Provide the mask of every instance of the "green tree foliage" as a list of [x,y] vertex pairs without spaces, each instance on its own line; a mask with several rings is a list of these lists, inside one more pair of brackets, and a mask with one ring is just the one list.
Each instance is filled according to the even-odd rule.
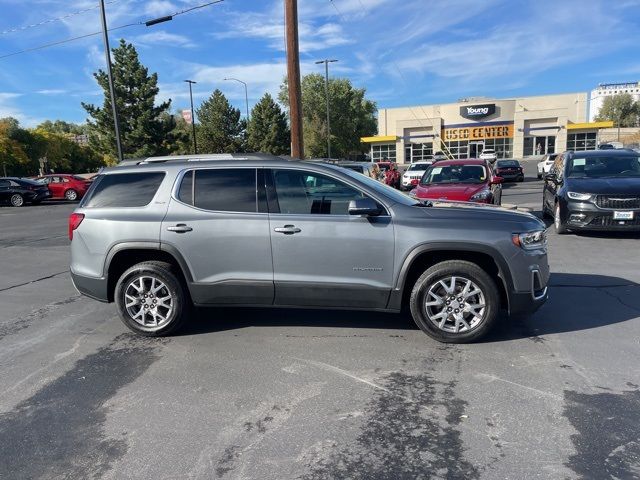
[[67,122],[45,122],[35,129],[22,129],[15,118],[0,119],[0,163],[3,163],[8,175],[19,176],[38,175],[40,167],[40,160],[45,161],[48,169],[61,173],[81,173],[95,171],[100,167],[105,165],[104,159],[89,147],[81,146],[74,141],[76,134],[62,130],[57,133],[51,125],[63,125]]
[[[373,135],[377,132],[376,109],[376,103],[365,98],[366,90],[353,87],[349,79],[339,78],[330,78],[329,82],[331,143],[332,157],[345,157],[352,153],[360,153],[361,148],[360,137]],[[327,147],[326,142],[327,136],[326,113],[325,79],[323,75],[311,74],[303,77],[301,82],[302,96],[304,148],[306,157],[323,157],[327,155]],[[288,106],[288,88],[286,80],[282,85],[279,96],[280,103]]]
[[204,101],[196,111],[196,115],[199,123],[197,131],[198,153],[229,153],[242,152],[244,145],[244,137],[245,121],[240,121],[240,110],[232,106],[220,90],[216,89],[208,99]]
[[87,134],[88,129],[86,124],[80,125],[73,123],[68,122],[61,120],[49,121],[51,120],[46,120],[36,127],[38,129],[53,133],[64,134],[69,134],[78,135]]
[[624,127],[632,127],[637,126],[640,122],[640,102],[635,102],[631,94],[626,93],[610,96],[605,98],[595,121],[613,121],[615,126]]
[[247,146],[250,151],[269,153],[276,155],[290,154],[290,133],[285,114],[269,93],[265,94],[252,110],[251,115],[247,128]]
[[[113,76],[123,151],[126,157],[139,157],[169,154],[175,141],[174,132],[176,126],[174,118],[170,115],[163,115],[169,111],[171,100],[155,105],[159,90],[157,73],[149,74],[148,69],[141,64],[135,47],[121,39],[119,46],[113,50]],[[100,153],[116,156],[116,146],[110,93],[107,73],[100,70],[93,75],[104,92],[104,102],[102,108],[82,102],[83,106],[92,119],[89,123],[91,145]]]

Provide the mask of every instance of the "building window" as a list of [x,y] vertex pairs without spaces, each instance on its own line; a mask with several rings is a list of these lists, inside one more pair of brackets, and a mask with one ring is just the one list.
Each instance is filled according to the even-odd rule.
[[524,138],[523,151],[523,156],[540,155],[555,153],[555,144],[556,136],[528,136]]
[[405,161],[409,161],[414,162],[426,160],[431,158],[433,154],[433,143],[429,142],[430,143],[417,143],[411,144],[411,157],[405,158]]
[[485,140],[484,147],[485,149],[489,148],[495,150],[497,158],[511,158],[513,154],[513,138],[502,138],[500,139],[489,139]]
[[396,162],[396,144],[395,143],[391,144],[378,144],[372,145],[371,155],[374,162],[382,161],[386,158],[389,162],[390,161]]
[[597,132],[589,132],[587,133],[572,133],[568,134],[567,147],[568,150],[578,151],[591,150],[595,150],[597,147]]
[[446,149],[444,149],[444,154],[449,154],[455,159],[464,159],[468,158],[468,141],[452,141],[448,142],[445,142]]

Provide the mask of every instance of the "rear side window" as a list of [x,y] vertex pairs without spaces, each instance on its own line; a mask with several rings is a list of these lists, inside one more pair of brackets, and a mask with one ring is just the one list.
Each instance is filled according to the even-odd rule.
[[257,213],[256,184],[256,169],[222,169],[194,170],[186,173],[183,178],[178,193],[178,199],[185,203],[202,209],[214,211],[243,212]]
[[165,172],[141,172],[137,173],[131,173],[103,175],[96,179],[95,186],[90,192],[87,200],[83,207],[91,208],[104,207],[140,207],[148,205],[152,200],[156,193],[165,175]]

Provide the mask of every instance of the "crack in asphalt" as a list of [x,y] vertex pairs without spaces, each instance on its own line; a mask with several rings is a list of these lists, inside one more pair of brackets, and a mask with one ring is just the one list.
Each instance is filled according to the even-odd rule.
[[0,289],[0,293],[6,291],[16,288],[28,285],[39,282],[45,280],[50,279],[55,277],[69,272],[69,270],[64,270],[66,271],[59,272],[33,280],[19,284],[3,288]]
[[77,361],[71,369],[16,406],[12,411],[0,415],[0,459],[0,478],[48,479],[65,478],[100,478],[111,469],[113,464],[128,451],[125,431],[122,438],[107,438],[103,432],[108,410],[104,404],[122,388],[136,380],[159,358],[158,349],[165,341],[136,336],[132,334],[121,334],[109,344]]
[[32,311],[26,315],[18,318],[8,323],[0,324],[0,340],[9,335],[14,334],[29,327],[34,320],[42,319],[56,309],[57,307],[69,304],[75,302],[82,297],[78,294],[63,300],[54,302]]

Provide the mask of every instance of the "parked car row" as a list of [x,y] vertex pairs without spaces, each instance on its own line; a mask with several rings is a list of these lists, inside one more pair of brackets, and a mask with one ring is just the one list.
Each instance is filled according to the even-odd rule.
[[15,207],[20,207],[26,204],[38,204],[47,199],[61,199],[71,201],[78,201],[83,198],[92,182],[80,176],[68,174],[53,174],[30,178],[5,177],[0,178],[0,202],[7,203]]

